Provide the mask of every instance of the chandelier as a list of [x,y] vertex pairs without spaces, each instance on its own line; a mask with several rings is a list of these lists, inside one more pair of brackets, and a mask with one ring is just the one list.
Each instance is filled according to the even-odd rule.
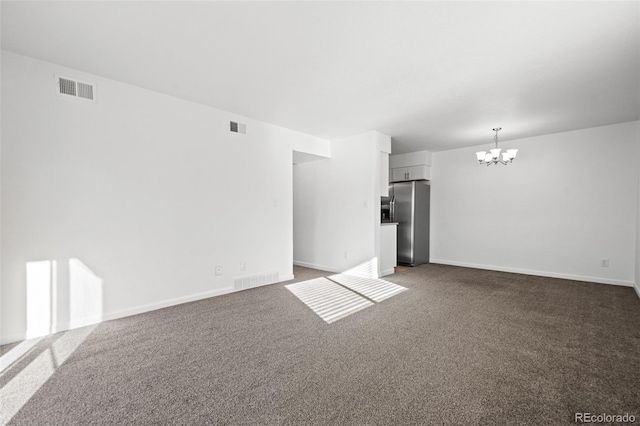
[[[487,164],[487,166],[499,163],[505,165],[512,162],[516,156],[518,149],[509,149],[504,152],[498,147],[498,132],[502,129],[499,127],[491,129],[495,132],[494,140],[495,144],[495,148],[490,150],[489,152],[481,151],[476,153],[477,159],[481,165]],[[502,159],[499,157],[502,156]]]

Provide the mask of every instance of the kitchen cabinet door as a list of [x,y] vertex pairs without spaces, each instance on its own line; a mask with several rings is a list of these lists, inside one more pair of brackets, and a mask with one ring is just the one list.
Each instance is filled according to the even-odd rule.
[[409,180],[409,173],[408,168],[404,167],[400,168],[395,168],[391,170],[392,179],[390,180],[393,182],[398,182],[405,181]]
[[426,165],[419,165],[417,166],[412,166],[407,168],[408,180],[426,180],[430,179],[429,171],[429,167]]

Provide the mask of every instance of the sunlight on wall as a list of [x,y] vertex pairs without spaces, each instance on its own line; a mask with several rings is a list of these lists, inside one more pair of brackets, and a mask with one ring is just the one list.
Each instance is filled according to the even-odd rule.
[[[46,382],[92,332],[96,326],[90,326],[66,332],[51,344],[43,348],[36,346],[40,339],[35,339],[24,346],[14,354],[5,360],[5,356],[10,355],[12,351],[2,357],[2,364],[7,363],[7,373],[15,374],[10,381],[0,388],[0,399],[2,406],[0,413],[0,425],[7,425],[11,419]],[[16,373],[10,370],[13,366],[17,368],[16,361],[31,350],[42,350],[42,352],[26,366]],[[13,349],[18,349],[22,344]],[[15,361],[10,362],[11,358]]]
[[[69,263],[69,328],[76,328],[62,334],[46,338],[40,337],[56,331],[59,313],[57,309],[58,286],[56,261],[50,260],[27,262],[26,267],[26,314],[27,323],[26,340],[18,344],[0,358],[0,426],[7,424],[12,418],[83,342],[96,326],[82,327],[89,324],[94,324],[102,321],[103,307],[103,280],[77,258],[70,258]],[[64,313],[61,320],[65,321]]]
[[103,280],[99,277],[88,267],[83,262],[76,258],[69,259],[70,287],[70,328],[74,328],[97,323],[102,321],[103,307]]
[[45,260],[26,263],[27,291],[27,325],[26,338],[28,339],[49,334],[52,332],[52,321],[56,316],[54,299],[52,297],[56,292],[56,261]]
[[374,256],[374,258],[353,267],[341,273],[345,275],[360,277],[365,278],[378,278],[378,258]]

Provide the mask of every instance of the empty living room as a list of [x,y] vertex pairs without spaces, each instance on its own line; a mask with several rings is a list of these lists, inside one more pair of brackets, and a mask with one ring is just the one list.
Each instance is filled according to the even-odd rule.
[[640,1],[17,1],[1,0],[0,9],[0,425],[184,424],[264,425],[488,425],[640,424]]

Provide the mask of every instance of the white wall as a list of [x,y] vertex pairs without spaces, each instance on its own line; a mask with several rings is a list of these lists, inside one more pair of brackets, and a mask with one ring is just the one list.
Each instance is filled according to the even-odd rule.
[[[638,156],[638,164],[637,168],[638,172],[638,189],[637,198],[636,221],[636,239],[635,262],[635,288],[639,298],[640,296],[640,156]],[[640,145],[640,132],[638,132],[637,144]]]
[[[510,166],[479,166],[475,158],[475,151],[489,149],[491,140],[482,146],[434,153],[432,171],[431,262],[552,276],[631,286],[634,281],[638,185],[639,125],[638,121],[500,143],[502,148],[519,148],[518,158]],[[600,267],[601,258],[610,258],[610,268]]]
[[374,142],[373,146],[374,152],[374,161],[376,165],[373,178],[374,193],[373,196],[374,202],[372,211],[373,217],[374,251],[375,265],[378,268],[369,276],[377,278],[381,276],[390,274],[389,270],[385,270],[381,261],[383,248],[381,222],[381,196],[389,196],[389,159],[391,151],[391,137],[379,132],[371,132]]
[[294,165],[294,263],[329,271],[341,272],[360,264],[377,259],[379,247],[380,197],[381,150],[390,149],[390,138],[377,132],[370,132],[354,136],[332,141],[330,159]]
[[326,140],[310,138],[298,138],[293,141],[292,147],[293,155],[293,164],[296,164],[310,161],[314,161],[325,158],[329,158],[331,156],[330,147],[330,143]]
[[[3,51],[2,64],[2,300],[2,343],[25,338],[27,299],[26,288],[27,268],[39,261],[52,261],[56,268],[52,282],[56,299],[53,303],[59,330],[69,326],[70,268],[76,263],[89,270],[80,275],[102,283],[101,318],[111,318],[231,291],[234,277],[277,271],[281,280],[292,277],[292,148],[328,146],[329,142],[229,113]],[[55,95],[54,73],[97,83],[97,104]],[[247,135],[229,133],[229,119],[247,123]],[[223,265],[223,276],[214,276],[214,265]]]
[[[2,124],[3,120],[2,111],[2,104],[1,100],[3,99],[2,84],[3,78],[2,71],[3,67],[2,54],[0,54],[0,189],[1,189],[2,185]],[[2,229],[1,225],[2,221],[2,191],[0,190],[0,308],[1,310],[3,301],[2,292],[2,265],[1,261],[2,255]],[[2,314],[0,311],[0,344],[2,344]],[[0,4],[0,23],[2,18],[2,4]],[[1,40],[2,39],[1,34],[2,32],[0,28],[0,46],[2,45]]]

